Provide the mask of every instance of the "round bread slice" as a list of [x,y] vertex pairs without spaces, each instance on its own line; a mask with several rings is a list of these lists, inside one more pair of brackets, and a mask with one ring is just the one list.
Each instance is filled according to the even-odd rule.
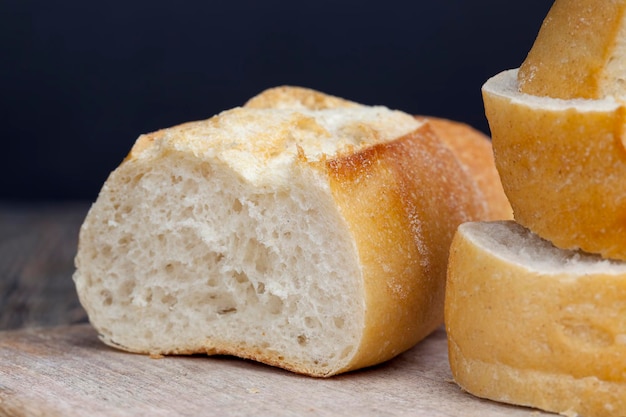
[[141,136],[124,162],[110,175],[81,227],[74,279],[81,302],[104,343],[128,351],[153,354],[232,354],[312,376],[327,376],[379,363],[412,347],[443,322],[444,287],[449,244],[459,223],[492,217],[474,181],[428,125],[407,114],[378,106],[364,106],[306,89],[283,87],[264,92],[243,106],[222,113],[208,120],[193,122]]
[[622,0],[618,1],[594,0],[556,0],[551,8],[544,21],[533,46],[519,71],[520,90],[525,93],[534,95],[565,99],[583,98],[588,99],[596,99],[608,96],[626,96],[626,2]]
[[513,209],[515,220],[562,249],[582,249],[609,258],[626,259],[626,144],[624,131],[626,111],[621,102],[611,97],[599,100],[572,99],[565,100],[536,96],[519,92],[516,69],[501,73],[490,79],[483,86],[484,105],[491,132],[496,165],[506,194]]
[[502,402],[533,407],[566,415],[579,415],[589,417],[623,416],[626,405],[626,262],[603,259],[599,256],[559,249],[513,221],[498,222],[474,222],[461,225],[451,245],[446,292],[445,315],[450,364],[455,381],[465,390],[474,395]]

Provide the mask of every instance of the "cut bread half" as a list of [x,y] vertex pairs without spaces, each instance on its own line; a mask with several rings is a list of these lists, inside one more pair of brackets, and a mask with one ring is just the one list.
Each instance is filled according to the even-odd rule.
[[483,86],[484,105],[491,132],[496,165],[516,221],[563,249],[582,249],[609,258],[626,259],[626,143],[624,129],[626,125],[626,112],[622,103],[611,97],[595,100],[574,99],[563,100],[520,93],[516,70],[509,70],[492,77]]
[[622,416],[626,408],[626,262],[608,260],[581,252],[560,250],[513,221],[468,223],[460,226],[451,246],[446,293],[445,314],[450,364],[455,381],[465,390],[477,396],[503,402],[533,407],[562,414],[595,417]]
[[230,354],[259,361],[307,375],[326,376],[379,363],[407,350],[442,323],[445,277],[449,244],[457,226],[464,222],[493,216],[474,180],[426,123],[404,113],[377,106],[366,106],[306,89],[283,87],[265,91],[242,107],[229,110],[207,120],[185,124],[139,137],[126,160],[110,175],[81,227],[74,279],[81,302],[104,343],[128,351],[152,354]]
[[552,6],[541,27],[533,46],[519,71],[520,90],[527,94],[565,99],[583,98],[588,99],[597,99],[609,96],[626,96],[626,2],[622,0],[617,1],[595,0],[556,0]]

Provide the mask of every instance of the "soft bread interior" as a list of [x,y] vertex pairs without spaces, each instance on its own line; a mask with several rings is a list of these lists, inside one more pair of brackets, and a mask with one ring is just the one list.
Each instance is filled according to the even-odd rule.
[[[291,353],[290,361],[304,361],[309,358],[347,359],[357,346],[363,308],[358,258],[345,225],[334,209],[327,189],[312,187],[310,178],[292,177],[293,189],[271,188],[259,189],[242,180],[236,173],[207,162],[201,163],[175,152],[156,164],[128,163],[115,173],[99,200],[98,211],[88,224],[83,239],[91,239],[96,243],[81,255],[81,295],[95,305],[89,315],[105,341],[136,351],[166,353],[209,351],[225,343],[238,350],[253,347]],[[327,346],[341,346],[337,351],[328,351]],[[168,192],[161,191],[166,183]]]
[[327,375],[343,368],[357,351],[364,326],[364,298],[361,265],[355,242],[341,213],[337,209],[325,171],[315,167],[327,157],[407,134],[422,124],[413,117],[381,107],[357,107],[318,110],[245,108],[233,109],[207,121],[190,123],[141,137],[124,163],[110,176],[82,226],[75,278],[78,293],[103,341],[134,352],[163,353],[230,353],[314,375]]
[[605,259],[598,255],[581,251],[565,250],[556,247],[550,242],[540,237],[524,227],[513,221],[500,221],[498,222],[469,222],[460,226],[461,232],[477,246],[508,263],[514,264],[538,273],[564,275],[562,274],[581,275],[592,273],[603,273],[621,275],[626,273],[626,262]]
[[609,112],[618,109],[621,105],[619,101],[613,96],[608,96],[602,99],[591,100],[582,98],[570,99],[562,99],[529,94],[520,91],[518,79],[518,69],[510,69],[502,72],[490,78],[482,87],[483,92],[491,95],[505,97],[515,103],[533,109],[560,111],[570,109],[575,109],[579,112]]

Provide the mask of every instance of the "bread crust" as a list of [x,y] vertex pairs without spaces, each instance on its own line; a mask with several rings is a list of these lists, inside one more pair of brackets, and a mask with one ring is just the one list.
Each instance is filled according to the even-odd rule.
[[[623,264],[620,272],[601,265],[610,262],[597,257],[594,269],[582,267],[576,270],[542,266],[539,255],[535,263],[509,260],[496,246],[477,242],[467,234],[466,228],[482,226],[462,225],[451,244],[446,293],[445,315],[450,364],[455,381],[464,389],[477,396],[503,402],[534,407],[558,413],[599,417],[622,415],[626,407],[626,352],[626,321],[623,316],[626,293],[626,269]],[[536,237],[527,239],[523,247],[512,246],[510,252],[536,251],[533,242],[540,239]],[[504,224],[503,228],[516,229],[513,225]]]
[[475,182],[485,202],[488,206],[491,217],[485,220],[505,220],[513,218],[513,212],[505,193],[495,164],[492,145],[489,137],[467,124],[452,120],[429,116],[418,116],[418,120],[422,120],[431,126],[434,132],[449,149],[453,152],[461,166]]
[[624,59],[621,52],[624,34],[624,15],[626,11],[626,1],[588,0],[557,0],[551,8],[542,25],[532,48],[519,70],[520,91],[537,96],[545,96],[564,99],[582,98],[589,99],[598,99],[610,94],[622,95],[626,90],[614,77],[622,78]]
[[488,217],[490,213],[483,204],[482,197],[473,180],[462,168],[454,155],[436,136],[430,126],[426,124],[414,132],[391,142],[374,146],[359,152],[328,161],[327,165],[332,192],[339,208],[353,234],[363,267],[366,306],[365,327],[360,347],[349,369],[354,369],[384,361],[411,347],[442,324],[445,278],[449,246],[457,226],[471,219]]
[[608,99],[602,101],[577,100],[567,101],[527,95],[517,91],[516,71],[511,69],[488,80],[483,87],[484,106],[491,130],[496,164],[507,196],[513,208],[515,219],[558,247],[568,249],[582,249],[609,258],[626,259],[626,150],[624,138],[625,110],[621,103]]

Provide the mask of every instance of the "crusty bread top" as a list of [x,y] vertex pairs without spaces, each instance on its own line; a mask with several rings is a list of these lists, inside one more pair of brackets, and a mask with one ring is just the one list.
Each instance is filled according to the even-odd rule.
[[532,48],[519,71],[520,91],[534,95],[565,99],[580,98],[595,99],[611,95],[618,96],[626,96],[626,1],[588,0],[556,0],[544,21]]
[[255,184],[270,183],[289,179],[284,168],[300,158],[310,161],[318,161],[345,153],[354,152],[377,143],[386,142],[408,134],[423,124],[410,115],[381,106],[365,106],[303,88],[293,87],[280,87],[264,91],[252,99],[244,106],[225,111],[207,120],[191,122],[172,128],[145,135],[138,139],[128,158],[132,159],[149,157],[165,147],[213,157],[221,160]]
[[287,109],[318,110],[328,109],[340,107],[358,107],[362,105],[355,102],[306,88],[294,86],[281,86],[268,89],[250,99],[245,103],[244,107],[264,109],[272,108],[277,109]]
[[498,173],[495,164],[492,146],[489,137],[465,123],[441,118],[419,116],[418,118],[428,123],[439,138],[454,154],[461,166],[475,182],[484,199],[484,204],[490,208],[485,211],[492,213],[484,220],[505,220],[513,218],[512,208],[506,196]]

